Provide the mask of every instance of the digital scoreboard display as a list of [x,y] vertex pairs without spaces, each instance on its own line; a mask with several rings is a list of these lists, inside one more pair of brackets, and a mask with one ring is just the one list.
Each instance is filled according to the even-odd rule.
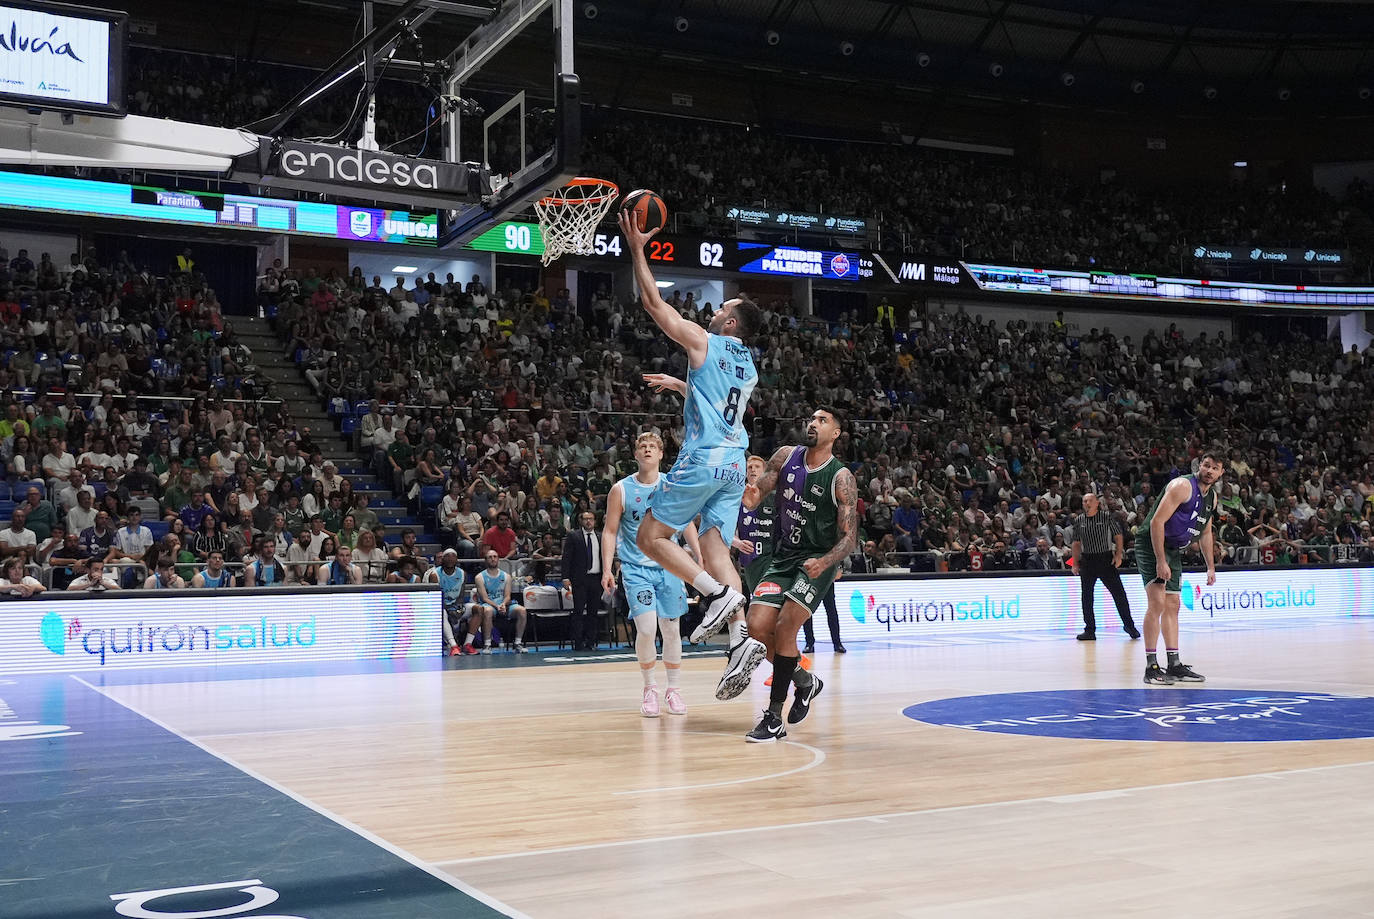
[[[658,234],[645,245],[646,256],[652,265],[793,277],[807,277],[830,280],[859,281],[873,278],[874,261],[869,253],[818,250],[797,246],[765,244],[717,238]],[[545,252],[543,237],[537,224],[511,221],[499,224],[470,242],[467,247],[481,251],[537,256]],[[599,232],[594,235],[588,258],[629,259],[629,248],[618,232]]]

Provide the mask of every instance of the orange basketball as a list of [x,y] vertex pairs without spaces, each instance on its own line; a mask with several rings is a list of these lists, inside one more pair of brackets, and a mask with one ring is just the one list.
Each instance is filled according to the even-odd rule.
[[666,206],[661,197],[651,190],[637,189],[626,195],[622,202],[622,209],[632,211],[636,227],[642,232],[665,228],[668,215]]

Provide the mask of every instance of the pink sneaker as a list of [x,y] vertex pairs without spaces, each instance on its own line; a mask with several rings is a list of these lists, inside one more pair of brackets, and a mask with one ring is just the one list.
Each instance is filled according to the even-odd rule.
[[655,718],[659,716],[660,712],[660,705],[656,686],[645,687],[641,708],[641,712],[644,717]]
[[674,715],[685,715],[687,711],[687,707],[681,696],[680,690],[676,687],[671,687],[666,690],[664,700],[668,713]]

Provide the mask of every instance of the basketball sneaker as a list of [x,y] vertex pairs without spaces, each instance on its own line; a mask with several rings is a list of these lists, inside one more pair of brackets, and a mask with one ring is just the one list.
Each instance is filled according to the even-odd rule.
[[641,708],[641,713],[644,717],[653,718],[659,717],[660,711],[660,705],[656,686],[645,687]]
[[812,675],[811,685],[804,690],[798,690],[794,695],[794,701],[787,714],[787,724],[797,724],[807,717],[812,702],[821,692],[823,688],[823,681],[817,676]]
[[461,653],[465,655],[475,655],[479,653],[475,647],[471,643],[463,645]]
[[691,644],[699,643],[718,632],[728,621],[733,614],[746,604],[746,599],[739,591],[725,584],[721,590],[702,600],[704,612],[702,621],[693,631],[689,637]]
[[1166,672],[1176,681],[1181,682],[1194,682],[1198,683],[1205,682],[1205,677],[1197,673],[1188,665],[1179,662],[1168,667]]
[[462,652],[458,645],[454,645],[449,648],[448,652],[448,656],[459,656]]
[[515,653],[522,653],[520,654],[528,653],[528,649],[523,641],[517,641],[514,646]]
[[747,636],[730,650],[725,670],[718,684],[715,695],[718,700],[725,701],[735,698],[745,690],[759,664],[766,656],[766,647],[761,641]]
[[765,710],[759,723],[754,729],[747,733],[745,738],[748,743],[770,743],[786,737],[786,730],[781,718],[770,711]]
[[1157,664],[1147,666],[1144,676],[1144,683],[1148,684],[1171,685],[1175,683],[1176,679],[1167,671],[1162,668]]
[[[803,670],[810,671],[813,666],[812,660],[803,653],[800,658],[799,665]],[[763,685],[770,688],[773,684],[773,678],[771,674],[765,680]]]
[[687,706],[682,698],[680,690],[676,687],[669,687],[664,694],[664,704],[668,713],[672,715],[685,715],[687,712]]
[[480,651],[480,654],[485,655],[491,655],[493,652],[492,644],[486,642]]

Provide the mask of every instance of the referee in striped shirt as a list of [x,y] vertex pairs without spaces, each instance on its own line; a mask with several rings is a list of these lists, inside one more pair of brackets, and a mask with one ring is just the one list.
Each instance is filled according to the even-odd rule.
[[1097,494],[1089,493],[1083,496],[1083,512],[1074,521],[1074,538],[1072,546],[1072,566],[1081,579],[1081,600],[1085,630],[1076,637],[1081,641],[1093,641],[1096,636],[1096,621],[1094,609],[1094,592],[1097,581],[1101,579],[1114,601],[1125,631],[1133,639],[1139,638],[1140,634],[1133,621],[1128,600],[1118,570],[1123,558],[1124,538],[1120,524],[1101,508]]

